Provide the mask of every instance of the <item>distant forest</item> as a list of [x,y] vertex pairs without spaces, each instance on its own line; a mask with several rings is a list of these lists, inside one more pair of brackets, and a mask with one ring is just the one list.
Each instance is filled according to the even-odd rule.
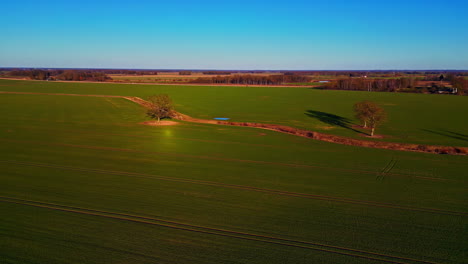
[[[412,77],[406,77],[386,79],[370,78],[361,77],[357,78],[336,79],[331,81],[322,88],[328,89],[345,90],[367,91],[390,92],[403,92],[426,93],[456,93],[461,95],[468,94],[468,79],[463,76],[460,76],[450,73],[446,75],[427,75],[422,78]],[[457,90],[452,89],[457,87]]]

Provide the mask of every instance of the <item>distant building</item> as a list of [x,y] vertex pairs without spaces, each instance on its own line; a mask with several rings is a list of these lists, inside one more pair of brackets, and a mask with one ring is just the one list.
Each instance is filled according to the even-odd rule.
[[450,94],[454,94],[458,93],[458,89],[457,88],[449,87],[445,87],[443,88],[438,88],[438,93],[441,94],[447,93]]

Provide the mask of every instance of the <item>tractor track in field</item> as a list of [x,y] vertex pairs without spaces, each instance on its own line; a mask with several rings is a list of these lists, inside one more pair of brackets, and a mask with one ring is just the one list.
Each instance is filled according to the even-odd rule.
[[26,162],[6,160],[0,160],[0,163],[12,164],[26,166],[48,168],[89,173],[94,173],[111,175],[126,176],[144,178],[167,181],[178,182],[219,187],[233,189],[266,193],[276,195],[293,197],[334,202],[378,207],[420,212],[468,217],[468,212],[463,212],[444,210],[432,208],[426,208],[407,206],[403,206],[389,203],[385,203],[339,197],[301,193],[264,188],[242,185],[230,184],[218,182],[182,178],[132,172],[97,169],[49,164],[42,163]]
[[[44,131],[42,130],[54,131],[80,133],[78,134],[99,135],[122,136],[132,137],[143,138],[155,138],[150,136],[137,135],[123,134],[118,133],[90,132],[86,130],[68,130],[60,129],[62,130],[53,129],[49,129],[41,127],[33,126],[15,126],[15,128],[21,128],[31,130],[31,129]],[[192,141],[205,142],[227,144],[233,144],[251,146],[267,147],[281,149],[289,149],[286,147],[272,145],[247,143],[232,141],[228,141],[212,140],[191,138],[177,137],[170,137],[176,139]],[[422,160],[429,161],[434,163],[455,164],[466,164],[466,162],[457,161],[451,160],[442,160],[444,161],[434,159],[409,157],[408,156],[404,159],[418,160]],[[193,130],[193,128],[180,126],[176,129],[188,129]],[[11,127],[0,123],[0,127],[10,128]],[[41,121],[41,119],[24,119],[30,121],[32,120],[37,121]],[[85,123],[88,124],[99,124],[97,123]],[[325,150],[321,149],[319,151],[323,151],[330,152]],[[351,153],[353,151],[345,151]],[[57,122],[55,119],[53,122]],[[69,123],[75,123],[74,121]],[[344,152],[342,149],[340,152]],[[415,173],[410,175],[416,175]]]
[[[320,133],[312,131],[298,129],[288,126],[268,124],[259,123],[237,122],[229,122],[194,118],[184,114],[177,113],[175,119],[177,119],[189,122],[235,126],[249,127],[270,130],[292,135],[338,144],[363,147],[384,149],[439,154],[443,154],[466,155],[468,152],[468,147],[437,146],[425,145],[420,145],[404,143],[396,143],[380,141],[369,141],[349,138],[327,134]],[[142,106],[148,108],[152,104],[136,96],[101,95],[79,94],[57,93],[20,92],[0,91],[0,94],[19,94],[42,95],[78,96],[85,97],[100,97],[121,98],[129,100]]]
[[[44,130],[57,132],[57,131],[61,132],[65,132],[83,134],[105,136],[117,136],[130,137],[143,138],[154,139],[154,136],[135,135],[125,134],[113,133],[95,132],[91,132],[84,130],[66,130],[60,129],[62,130],[54,129],[40,128],[32,126],[15,126],[15,128],[20,128],[30,130],[39,130],[44,131]],[[242,145],[260,147],[265,147],[281,149],[289,149],[286,147],[272,145],[262,144],[247,143],[232,141],[211,140],[205,139],[187,138],[181,137],[177,137],[171,136],[171,139],[185,140],[190,141],[202,142],[217,143],[233,145]]]
[[386,175],[390,174],[390,172],[395,166],[397,162],[397,160],[392,157],[391,159],[386,165],[378,174],[376,178],[378,180],[382,180],[384,179]]
[[428,261],[379,253],[362,250],[330,245],[319,243],[279,237],[229,230],[225,229],[200,226],[157,218],[153,217],[143,216],[125,213],[121,213],[70,206],[40,201],[28,200],[4,196],[0,196],[0,201],[2,202],[52,210],[101,217],[131,222],[153,225],[168,228],[186,231],[226,237],[253,241],[279,245],[293,247],[301,248],[342,255],[357,258],[379,261],[388,263],[405,264],[415,263],[438,264],[437,262]]
[[[231,162],[235,162],[256,164],[302,168],[315,168],[354,173],[362,173],[374,175],[379,172],[357,169],[349,169],[303,164],[287,163],[264,161],[229,158],[225,158],[209,156],[165,152],[149,151],[138,150],[119,148],[99,146],[80,145],[63,143],[37,142],[39,141],[24,140],[2,139],[0,137],[0,141],[16,143],[26,143],[39,145],[60,146],[77,148],[110,151],[114,151],[136,153],[155,154],[167,156],[190,158],[198,159],[213,160]],[[406,177],[435,181],[454,181],[452,180],[433,177],[419,176],[414,174],[396,173],[387,173],[387,176]]]

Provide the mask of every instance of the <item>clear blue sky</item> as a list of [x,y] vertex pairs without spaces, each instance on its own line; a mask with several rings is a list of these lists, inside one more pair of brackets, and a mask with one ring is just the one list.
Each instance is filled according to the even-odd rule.
[[218,69],[443,69],[468,69],[468,0],[435,1],[431,0],[352,0],[264,1],[250,0],[222,1],[188,0],[119,1],[32,1],[1,1],[0,30],[0,67],[72,67],[95,68]]

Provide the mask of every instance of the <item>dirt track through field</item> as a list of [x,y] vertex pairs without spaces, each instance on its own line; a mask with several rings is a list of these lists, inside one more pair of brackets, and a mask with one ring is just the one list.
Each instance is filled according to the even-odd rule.
[[464,212],[444,210],[433,208],[416,207],[371,201],[329,196],[286,191],[264,188],[242,185],[230,184],[219,182],[183,178],[163,176],[159,175],[132,172],[108,170],[79,167],[40,163],[20,161],[4,160],[0,160],[0,163],[34,167],[58,169],[63,170],[110,175],[126,176],[151,179],[157,180],[178,182],[227,188],[266,193],[274,195],[289,196],[299,198],[318,200],[323,200],[332,202],[354,204],[358,205],[397,209],[400,210],[415,211],[428,213],[468,217],[468,212]]
[[[224,125],[250,127],[271,130],[279,132],[313,139],[333,143],[355,146],[375,148],[394,150],[419,152],[439,154],[449,154],[468,155],[468,147],[437,146],[423,145],[377,141],[368,141],[355,139],[320,133],[312,131],[298,129],[291,127],[280,125],[258,123],[238,122],[229,122],[194,118],[184,114],[177,113],[175,119],[177,119],[189,122]],[[126,96],[104,95],[90,95],[76,94],[54,93],[17,92],[0,91],[0,94],[21,94],[44,95],[80,96],[87,97],[100,97],[123,98],[129,100],[147,108],[152,104],[138,97]]]
[[224,229],[207,227],[188,224],[174,221],[170,221],[158,218],[129,214],[84,208],[45,202],[41,201],[28,200],[4,196],[0,196],[0,201],[6,203],[22,205],[59,211],[107,218],[126,221],[159,226],[168,228],[213,235],[253,241],[307,249],[343,255],[352,257],[391,263],[405,264],[412,263],[438,264],[436,262],[420,260],[409,258],[361,250],[324,244],[285,238],[234,231]]

